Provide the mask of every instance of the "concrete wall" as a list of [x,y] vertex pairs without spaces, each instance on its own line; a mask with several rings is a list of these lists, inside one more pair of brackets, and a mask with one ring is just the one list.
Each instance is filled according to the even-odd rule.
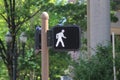
[[87,3],[88,4],[87,7],[87,15],[88,19],[87,23],[88,21],[87,26],[87,33],[88,35],[87,34],[88,42],[88,51],[89,55],[95,54],[95,50],[97,49],[95,49],[98,44],[107,45],[110,40],[110,0],[88,0]]

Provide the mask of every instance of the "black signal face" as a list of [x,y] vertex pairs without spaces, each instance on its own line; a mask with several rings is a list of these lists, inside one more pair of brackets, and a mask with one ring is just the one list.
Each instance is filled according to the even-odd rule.
[[68,26],[66,27],[54,27],[53,30],[53,48],[57,50],[74,50],[79,49],[80,45],[80,31],[79,27],[75,26]]

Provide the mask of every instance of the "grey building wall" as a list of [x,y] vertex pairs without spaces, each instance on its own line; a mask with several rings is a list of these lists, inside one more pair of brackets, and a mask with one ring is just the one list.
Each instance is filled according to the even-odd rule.
[[88,21],[87,26],[87,30],[88,46],[88,51],[89,55],[91,55],[95,53],[96,47],[98,44],[107,45],[110,40],[110,0],[87,0],[87,16],[88,20],[87,23]]

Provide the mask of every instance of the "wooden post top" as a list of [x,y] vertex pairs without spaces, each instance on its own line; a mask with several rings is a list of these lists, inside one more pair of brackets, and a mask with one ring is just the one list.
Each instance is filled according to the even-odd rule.
[[43,12],[41,15],[41,18],[46,20],[49,19],[49,16],[47,12]]

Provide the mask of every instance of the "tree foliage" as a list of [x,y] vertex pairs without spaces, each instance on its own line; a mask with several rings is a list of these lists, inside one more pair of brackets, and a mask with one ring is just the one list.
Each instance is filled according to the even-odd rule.
[[[15,64],[17,67],[16,63],[17,65],[18,58],[20,53],[18,49],[16,48],[20,48],[15,44],[19,43],[19,41],[17,41],[18,36],[16,35],[20,33],[17,32],[22,30],[19,29],[21,29],[23,25],[26,26],[27,24],[28,19],[29,20],[39,13],[41,8],[41,5],[38,4],[43,4],[43,2],[42,1],[32,0],[28,1],[30,0],[18,0],[20,1],[16,0],[18,1],[14,0],[1,0],[0,5],[1,3],[0,15],[1,17],[0,18],[3,18],[0,20],[4,22],[2,23],[6,25],[7,26],[2,25],[2,28],[0,28],[1,29],[4,31],[7,31],[5,30],[8,26],[8,29],[11,34],[12,38],[12,42],[9,44],[9,48],[5,47],[5,44],[4,46],[2,40],[0,40],[0,46],[1,54],[0,54],[4,63],[5,63],[6,67],[7,67],[10,78],[10,80],[12,80],[13,72],[13,59],[15,56],[16,62]],[[25,29],[26,28],[22,29],[25,30]],[[19,73],[18,70],[17,73]],[[29,29],[28,27],[27,30]],[[24,24],[25,22],[26,24]],[[2,31],[1,33],[3,33]]]
[[[117,80],[119,80],[120,79],[119,75],[120,77],[120,58],[119,60],[120,56],[120,46],[119,42],[120,44],[119,37],[117,36],[115,36],[116,40],[114,41],[116,42],[115,45],[115,56],[116,56],[114,60],[113,58],[112,47],[111,45],[107,46],[105,46],[99,45],[97,48],[96,55],[94,55],[90,58],[88,59],[84,59],[80,58],[79,63],[73,63],[74,69],[74,80],[113,80],[114,78],[113,66],[115,65],[116,69],[116,76]],[[112,62],[115,61],[115,64]]]
[[98,47],[98,52],[97,50],[96,55],[93,56],[89,59],[80,59],[80,63],[77,63],[74,65],[75,69],[74,74],[75,72],[74,80],[113,80],[113,70],[112,55],[111,48],[105,47],[100,47],[102,46]]

